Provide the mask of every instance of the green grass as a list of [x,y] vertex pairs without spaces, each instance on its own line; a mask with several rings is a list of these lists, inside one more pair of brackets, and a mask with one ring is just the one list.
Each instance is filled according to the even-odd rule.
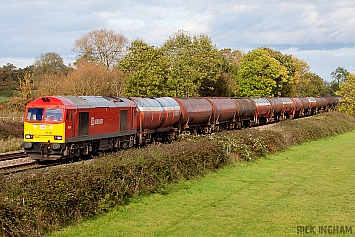
[[299,236],[296,232],[297,226],[315,225],[317,232],[319,226],[329,225],[342,226],[351,226],[355,233],[355,212],[354,205],[355,191],[354,187],[355,173],[355,132],[350,132],[342,135],[304,144],[296,147],[291,148],[284,152],[273,155],[254,163],[238,163],[194,181],[186,181],[172,186],[172,190],[168,195],[156,194],[133,200],[131,204],[119,207],[107,214],[94,220],[86,221],[77,226],[66,228],[59,232],[54,233],[49,236]]
[[11,99],[11,97],[6,97],[0,96],[0,103],[6,101],[7,101]]

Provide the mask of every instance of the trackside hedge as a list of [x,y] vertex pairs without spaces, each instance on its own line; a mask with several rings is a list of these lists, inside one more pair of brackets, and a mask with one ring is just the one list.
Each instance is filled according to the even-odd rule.
[[134,149],[121,151],[107,156],[90,160],[5,176],[0,176],[0,184],[2,188],[0,192],[0,236],[40,236],[46,233],[100,214],[117,205],[123,205],[128,203],[131,197],[158,192],[166,192],[168,184],[186,179],[191,179],[206,174],[235,161],[251,161],[267,154],[283,150],[290,146],[307,141],[340,134],[355,129],[355,118],[336,112],[319,114],[310,118],[286,121],[263,128],[257,128],[225,132],[209,136],[185,137],[181,141],[170,144],[162,144],[152,145],[142,149]]

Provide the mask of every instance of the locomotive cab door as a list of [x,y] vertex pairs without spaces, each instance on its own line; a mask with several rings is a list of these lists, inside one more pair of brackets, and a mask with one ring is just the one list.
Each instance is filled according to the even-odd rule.
[[120,129],[121,133],[123,131],[127,131],[127,110],[121,110],[120,113]]
[[89,131],[89,112],[79,112],[79,117],[78,132],[78,136],[87,136]]
[[75,128],[74,124],[75,112],[74,110],[67,110],[66,116],[66,120],[65,133],[67,138],[75,137]]

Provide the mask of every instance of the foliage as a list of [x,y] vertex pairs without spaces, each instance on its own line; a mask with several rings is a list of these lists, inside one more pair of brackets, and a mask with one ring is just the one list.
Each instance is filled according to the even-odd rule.
[[39,58],[36,58],[32,67],[32,72],[33,76],[32,78],[34,85],[34,89],[40,89],[39,85],[41,82],[46,80],[48,76],[59,76],[66,75],[70,69],[70,67],[67,67],[64,63],[63,59],[58,53],[52,52],[48,52],[44,54],[41,54]]
[[129,202],[129,198],[156,192],[167,193],[167,184],[204,175],[236,160],[255,160],[266,154],[283,150],[287,147],[307,141],[335,135],[355,129],[355,118],[345,114],[334,112],[332,113],[325,113],[309,118],[283,122],[262,130],[249,129],[224,133],[220,136],[203,136],[194,138],[188,137],[183,141],[166,144],[151,145],[144,149],[123,150],[113,155],[79,163],[68,164],[45,169],[29,171],[15,175],[0,177],[0,184],[2,188],[0,195],[0,236],[37,236],[49,231],[86,219],[91,218],[118,204],[125,204]]
[[[64,65],[63,60],[57,53],[51,52],[40,55],[31,66],[24,69],[17,69],[13,64],[8,64],[0,68],[0,90],[6,91],[6,96],[19,85],[19,79],[29,73],[33,73],[32,80],[34,84],[33,88],[38,91],[38,95],[70,94],[79,95],[92,93],[105,95],[156,96],[170,96],[174,97],[197,96],[225,96],[229,97],[244,96],[262,97],[275,96],[317,96],[334,95],[339,88],[339,84],[344,81],[348,70],[339,67],[331,74],[334,79],[331,83],[325,83],[323,79],[311,71],[307,63],[292,56],[267,47],[261,47],[246,54],[240,51],[227,48],[218,50],[207,35],[202,34],[191,36],[189,32],[180,30],[170,35],[161,47],[151,46],[140,40],[133,41],[127,51],[128,41],[122,34],[102,28],[93,30],[77,39],[73,49],[78,55],[78,59],[75,64],[76,68]],[[15,104],[26,103],[21,98],[15,98]],[[107,73],[103,73],[102,65],[110,69]],[[117,76],[117,82],[113,81],[112,76]],[[85,73],[85,68],[92,73]]]
[[96,63],[90,63],[83,61],[77,64],[77,68],[69,72],[68,75],[46,75],[45,80],[40,83],[36,96],[53,95],[89,95],[93,96],[97,95],[106,96],[120,96],[124,95],[124,86],[122,74],[118,69],[113,68],[111,69],[102,64]]
[[12,176],[3,177],[0,182],[3,189],[0,195],[0,236],[21,236],[25,235],[36,236],[64,225],[92,217],[118,204],[127,203],[129,197],[156,192],[164,192],[166,184],[184,179],[190,179],[207,173],[225,165],[228,161],[222,146],[214,141],[197,141],[195,142],[183,142],[158,146],[152,146],[143,150],[139,149],[122,151],[116,155],[81,163],[70,164],[49,169],[37,170]]
[[2,153],[10,151],[16,151],[20,149],[21,149],[21,145],[23,141],[23,123],[22,121],[2,120],[0,122],[0,153]]
[[287,72],[287,77],[285,80],[280,74],[280,77],[274,79],[276,82],[278,90],[277,93],[281,96],[290,96],[293,94],[294,90],[293,85],[295,84],[296,80],[296,67],[294,63],[292,55],[289,55],[283,54],[279,51],[269,48],[264,48],[264,50],[268,51],[271,57],[275,58],[276,60],[280,62],[281,65],[286,68]]
[[18,71],[16,67],[12,64],[8,63],[0,68],[0,86],[1,90],[11,90],[15,89],[18,85],[18,78],[17,80],[18,75]]
[[1,120],[0,127],[0,139],[4,139],[3,140],[10,138],[23,138],[23,122],[7,120]]
[[107,67],[112,68],[117,65],[119,59],[123,56],[125,52],[125,48],[128,43],[128,39],[121,34],[117,33],[112,30],[108,30],[105,28],[100,28],[102,29],[93,30],[86,34],[81,37],[75,41],[75,45],[73,51],[78,53],[79,59],[84,61],[97,63],[105,65]]
[[355,115],[355,74],[348,74],[346,81],[340,84],[340,90],[336,93],[337,95],[342,97],[340,101],[340,103],[339,110],[347,113],[353,116]]
[[19,79],[19,83],[20,85],[17,92],[18,92],[16,96],[15,96],[10,100],[4,104],[4,106],[5,110],[14,111],[24,111],[27,103],[34,99],[33,88],[33,74],[28,72],[21,77]]
[[17,67],[10,63],[7,63],[7,64],[1,67],[0,68],[0,95],[5,96],[12,96],[14,95],[13,91],[19,87],[19,81],[21,77],[22,79],[24,75],[32,72],[32,70],[33,66],[27,67],[23,69]]
[[162,47],[158,48],[147,44],[139,40],[132,42],[129,52],[120,62],[119,68],[123,70],[127,83],[126,92],[131,95],[142,96],[172,96],[176,97],[183,96],[195,96],[226,95],[225,87],[219,85],[231,79],[226,75],[222,75],[223,57],[216,47],[212,45],[211,39],[204,35],[191,37],[188,33],[182,31],[178,31],[165,42]]
[[57,75],[67,74],[68,70],[68,68],[64,63],[63,59],[58,53],[52,52],[48,52],[44,54],[39,55],[41,56],[40,57],[35,59],[33,66],[34,66],[33,70],[36,75],[52,74]]
[[219,51],[224,56],[224,58],[228,63],[228,64],[232,67],[228,68],[228,72],[233,72],[231,73],[236,74],[238,69],[240,69],[240,64],[242,57],[244,54],[242,51],[238,50],[233,50],[233,52],[230,48],[226,48]]
[[296,87],[298,92],[296,96],[325,96],[326,94],[326,85],[323,79],[316,74],[311,72],[307,72],[300,80]]
[[240,96],[251,97],[267,97],[280,96],[282,89],[282,84],[287,82],[288,75],[287,68],[282,65],[279,61],[272,57],[268,51],[262,48],[258,48],[242,56],[241,67],[239,71],[238,86],[238,92]]
[[166,96],[171,94],[169,82],[169,76],[167,71],[168,65],[168,58],[164,56],[161,49],[150,46],[141,41],[133,41],[129,49],[129,53],[120,61],[119,68],[123,71],[126,82],[126,91],[127,95],[154,96]]
[[216,96],[220,96],[235,97],[237,94],[237,83],[236,79],[238,76],[238,71],[240,68],[240,64],[242,57],[244,54],[243,52],[239,50],[234,50],[233,52],[230,48],[226,48],[219,51],[222,55],[223,62],[222,63],[222,71],[220,75],[220,76],[215,83],[214,90],[215,91],[214,95]]
[[341,67],[337,67],[336,70],[331,72],[331,74],[330,74],[333,79],[332,83],[331,81],[331,86],[334,91],[338,91],[340,88],[340,84],[346,81],[347,78],[350,74],[350,72],[345,69]]
[[201,34],[192,38],[191,38],[187,32],[179,31],[174,34],[163,44],[162,49],[165,55],[169,57],[171,64],[169,70],[170,77],[172,78],[172,87],[175,88],[175,96],[208,96],[213,94],[214,84],[218,79],[220,75],[222,62],[222,56],[217,49],[212,43],[212,41],[208,36]]
[[293,58],[293,62],[296,68],[294,89],[293,96],[324,96],[331,95],[333,94],[331,90],[327,85],[323,79],[316,74],[310,71],[310,68],[308,64],[303,60],[297,59],[298,58]]

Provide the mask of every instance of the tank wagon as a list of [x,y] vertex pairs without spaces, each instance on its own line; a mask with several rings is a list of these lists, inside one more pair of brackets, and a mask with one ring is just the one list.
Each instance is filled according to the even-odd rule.
[[37,99],[27,104],[24,125],[24,138],[23,147],[28,156],[37,160],[53,160],[92,154],[100,151],[122,149],[137,145],[141,145],[156,141],[170,141],[176,138],[179,134],[188,133],[195,134],[199,133],[207,134],[226,129],[236,129],[283,120],[289,118],[308,116],[335,108],[339,101],[338,97],[249,98],[221,98],[217,97],[195,98],[149,97],[131,97],[127,98],[119,97],[85,96],[46,96]]
[[256,110],[256,106],[253,100],[248,98],[234,98],[233,100],[237,106],[236,115],[236,120],[237,120],[236,124],[236,128],[249,127],[253,125],[254,123]]
[[136,104],[138,109],[135,123],[137,128],[138,143],[142,144],[160,140],[171,140],[176,138],[177,129],[173,127],[179,121],[181,112],[180,107],[176,100],[170,97],[152,98],[144,97],[130,97],[129,99]]
[[211,119],[213,110],[212,105],[206,98],[175,98],[175,99],[179,105],[181,110],[181,114],[178,125],[179,130],[184,132],[189,131],[195,134],[199,133],[203,133],[205,134],[209,132],[209,128],[211,125]]

